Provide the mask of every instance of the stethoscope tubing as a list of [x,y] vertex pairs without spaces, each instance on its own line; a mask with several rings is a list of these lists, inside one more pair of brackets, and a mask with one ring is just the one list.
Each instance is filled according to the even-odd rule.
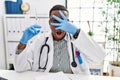
[[73,67],[77,67],[77,64],[74,57],[74,52],[73,43],[71,42],[72,54],[73,62],[71,62],[71,64]]
[[[47,36],[44,46],[43,44],[40,51],[39,60],[39,64],[38,62],[39,66],[39,69],[46,69],[46,67],[48,60],[48,56],[50,49],[49,45],[47,43],[48,38]],[[40,61],[43,49],[45,48],[43,47],[47,47],[48,51],[47,49],[47,59],[44,67],[42,68],[40,65]]]
[[[38,66],[39,64],[39,69],[46,69],[46,66],[48,62],[48,54],[50,50],[50,48],[48,44],[47,43],[49,37],[47,37],[45,41],[45,43],[46,44],[42,45],[40,52],[39,58],[39,62]],[[43,49],[45,48],[43,47],[47,47],[48,51],[47,52],[47,59],[44,67],[40,67],[40,61]],[[73,43],[71,41],[72,54],[73,62],[71,62],[72,67],[77,67],[77,64],[75,60],[74,53]],[[82,56],[78,56],[79,63],[82,63],[80,57]]]

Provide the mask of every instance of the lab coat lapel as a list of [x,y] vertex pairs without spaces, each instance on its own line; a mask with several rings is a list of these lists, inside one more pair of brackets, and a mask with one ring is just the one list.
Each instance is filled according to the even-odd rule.
[[51,68],[53,64],[53,57],[54,51],[53,42],[53,38],[51,34],[50,33],[47,43],[49,45],[50,49],[48,56],[48,61],[45,72],[49,72],[49,71]]

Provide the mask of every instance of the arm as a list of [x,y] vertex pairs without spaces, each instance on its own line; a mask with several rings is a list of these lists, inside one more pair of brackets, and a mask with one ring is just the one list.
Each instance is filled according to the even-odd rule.
[[62,19],[54,15],[52,17],[60,23],[51,23],[51,25],[56,26],[57,31],[59,29],[69,33],[72,34],[75,40],[73,40],[74,45],[76,45],[79,50],[88,58],[88,62],[91,63],[89,62],[93,62],[97,63],[103,61],[103,60],[105,56],[105,52],[92,38],[87,35],[81,30],[77,29],[77,27],[73,25],[73,24],[68,21],[64,14],[60,11],[59,12],[60,16],[61,14]]
[[16,50],[16,55],[20,54],[26,47],[26,44],[19,43]]
[[26,48],[26,44],[19,43],[18,46],[18,50],[24,50]]
[[29,27],[24,31],[22,38],[20,39],[20,43],[18,45],[17,49],[16,54],[20,54],[26,47],[26,45],[29,40],[40,32],[41,31],[37,29],[41,28],[41,26],[37,25],[33,25]]
[[15,55],[15,66],[14,64],[15,68],[15,71],[20,72],[27,71],[32,69],[33,58],[32,54],[33,55],[31,48],[29,46],[25,46],[27,47],[22,51],[19,53],[21,54]]
[[33,62],[32,58],[33,59],[32,53],[33,55],[32,50],[32,46],[31,48],[27,46],[27,44],[29,40],[40,32],[41,31],[37,29],[41,27],[42,26],[37,25],[33,25],[29,27],[24,31],[24,32],[19,44],[18,45],[16,53],[17,55],[15,57],[15,70],[21,72],[21,71],[30,70]]
[[104,60],[105,54],[105,52],[103,48],[99,46],[97,42],[95,42],[92,38],[87,35],[81,30],[78,36],[78,38],[73,41],[74,45],[76,45],[79,50],[87,57],[89,63],[100,63]]
[[36,59],[39,55],[39,51],[41,47],[41,46],[43,43],[45,39],[44,34],[40,34],[40,35],[35,36],[34,41],[32,43],[28,43],[26,46],[26,47],[20,54],[15,56],[15,71],[20,72],[32,70],[36,70],[37,65],[35,64],[39,62],[36,61]]

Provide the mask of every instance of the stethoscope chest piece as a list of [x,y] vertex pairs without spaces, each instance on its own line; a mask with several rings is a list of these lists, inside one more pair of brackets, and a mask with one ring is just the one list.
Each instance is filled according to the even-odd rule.
[[72,67],[77,67],[77,63],[74,61],[71,63]]

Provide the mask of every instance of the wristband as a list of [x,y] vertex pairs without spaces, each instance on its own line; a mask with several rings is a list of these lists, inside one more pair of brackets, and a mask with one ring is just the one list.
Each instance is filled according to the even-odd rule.
[[76,39],[77,38],[80,32],[80,29],[76,30],[78,31],[72,36]]

